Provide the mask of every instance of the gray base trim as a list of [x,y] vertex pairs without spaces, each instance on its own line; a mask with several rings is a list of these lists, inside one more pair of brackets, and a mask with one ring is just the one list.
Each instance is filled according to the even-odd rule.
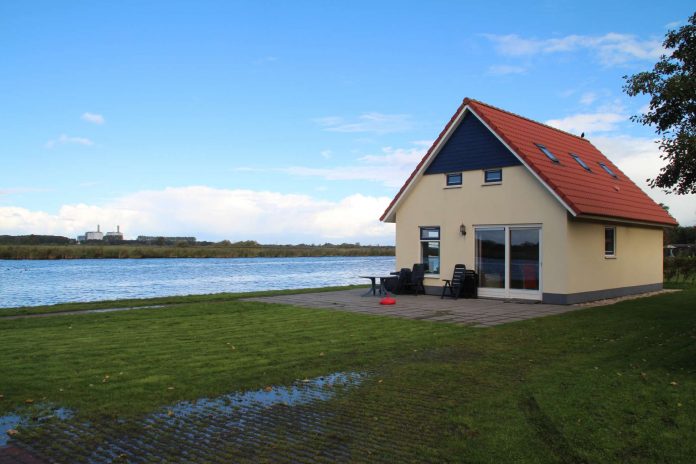
[[433,286],[425,285],[425,293],[428,295],[433,295],[440,296],[442,291],[442,286]]
[[598,300],[625,296],[635,294],[662,290],[663,286],[662,282],[658,283],[650,284],[593,291],[570,294],[543,293],[542,302],[546,304],[560,304],[565,305],[581,303]]

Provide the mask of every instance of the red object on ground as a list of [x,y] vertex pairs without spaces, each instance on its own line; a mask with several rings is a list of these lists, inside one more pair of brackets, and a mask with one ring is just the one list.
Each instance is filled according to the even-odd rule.
[[394,305],[396,302],[397,301],[393,298],[387,295],[387,296],[381,299],[379,303],[382,305]]

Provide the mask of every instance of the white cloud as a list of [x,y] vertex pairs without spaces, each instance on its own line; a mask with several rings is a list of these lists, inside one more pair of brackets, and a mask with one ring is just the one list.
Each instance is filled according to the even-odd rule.
[[50,149],[60,145],[65,145],[70,144],[86,146],[92,146],[94,143],[90,139],[82,137],[77,137],[69,136],[65,134],[61,134],[60,136],[55,139],[52,139],[46,142],[45,147]]
[[572,115],[564,118],[548,120],[546,124],[559,129],[576,134],[598,132],[606,132],[616,130],[619,124],[630,119],[624,114],[612,111],[600,111],[593,113],[584,113]]
[[580,103],[584,105],[590,105],[596,101],[598,97],[598,95],[594,92],[586,92],[581,96],[580,101]]
[[623,136],[603,136],[593,137],[591,141],[599,150],[607,156],[630,178],[654,200],[659,203],[664,203],[670,207],[670,214],[676,218],[682,226],[696,225],[696,194],[686,195],[669,195],[658,189],[651,189],[645,179],[656,177],[664,163],[660,158],[660,151],[654,139]]
[[322,200],[305,195],[288,194],[266,191],[215,189],[205,185],[136,192],[102,205],[90,204],[72,204],[62,206],[56,214],[16,207],[0,207],[0,234],[57,234],[75,237],[101,224],[103,230],[113,230],[118,223],[128,238],[140,235],[193,235],[201,239],[222,240],[254,239],[264,243],[322,243],[328,241],[344,241],[368,243],[393,243],[393,225],[380,223],[379,218],[391,199],[387,197],[377,197],[354,194],[337,201]]
[[105,119],[102,115],[88,112],[86,112],[82,114],[81,119],[88,122],[99,125],[101,125],[105,123]]
[[341,117],[332,116],[314,119],[314,121],[321,126],[323,130],[331,132],[354,133],[369,133],[382,134],[407,131],[413,127],[410,115],[402,114],[385,114],[374,112],[361,114],[355,121],[348,121]]
[[358,158],[356,164],[329,168],[320,168],[297,166],[282,169],[286,173],[297,176],[320,177],[326,180],[361,180],[377,182],[391,188],[396,187],[401,187],[412,171],[425,154],[426,148],[431,142],[414,142],[415,147],[409,149],[386,147],[382,149],[382,154],[376,155],[368,155]]
[[330,159],[332,156],[332,151],[330,150],[322,150],[320,153],[321,156],[325,159]]
[[522,66],[506,65],[494,65],[489,67],[488,74],[495,75],[504,75],[519,74],[523,74],[527,72],[527,68]]
[[494,43],[498,52],[507,56],[529,56],[542,54],[567,53],[582,50],[587,50],[595,54],[600,61],[607,66],[623,64],[635,60],[646,60],[653,61],[659,58],[665,51],[659,39],[640,39],[633,35],[616,33],[608,33],[600,36],[572,35],[558,38],[544,39],[524,38],[514,34],[503,35],[487,34],[483,36]]

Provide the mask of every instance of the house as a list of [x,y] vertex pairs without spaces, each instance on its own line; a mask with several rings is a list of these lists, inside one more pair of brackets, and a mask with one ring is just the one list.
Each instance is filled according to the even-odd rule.
[[455,264],[462,263],[478,271],[480,280],[479,295],[483,297],[526,299],[558,304],[569,304],[662,289],[663,229],[676,225],[676,221],[650,198],[588,140],[478,101],[466,98],[382,215],[381,221],[396,223],[396,268],[408,267],[420,261],[426,265],[425,287],[429,294],[439,291],[445,279],[450,278]]

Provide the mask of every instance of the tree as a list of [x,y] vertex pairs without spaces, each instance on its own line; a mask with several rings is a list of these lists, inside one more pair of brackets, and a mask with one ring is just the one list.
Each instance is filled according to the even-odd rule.
[[689,19],[686,25],[667,33],[663,45],[672,55],[662,55],[652,70],[624,77],[625,81],[624,90],[630,97],[642,94],[651,96],[648,111],[644,114],[633,116],[632,120],[648,126],[655,126],[657,134],[661,136],[659,146],[663,153],[660,158],[668,162],[654,179],[648,179],[651,187],[659,187],[671,193],[683,194],[696,193],[696,12]]

